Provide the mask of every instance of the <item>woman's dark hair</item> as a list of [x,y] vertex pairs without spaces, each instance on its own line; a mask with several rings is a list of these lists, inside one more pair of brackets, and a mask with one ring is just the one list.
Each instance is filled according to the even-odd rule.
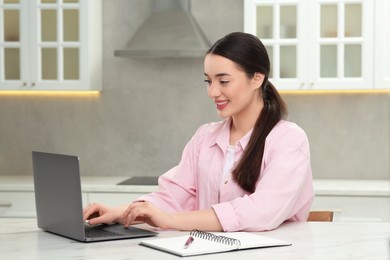
[[253,78],[256,72],[263,74],[264,78],[262,85],[259,89],[259,93],[263,100],[264,106],[255,124],[251,137],[241,160],[233,171],[233,177],[240,187],[246,191],[252,193],[255,191],[256,186],[260,173],[266,138],[275,125],[282,119],[287,116],[287,108],[284,101],[274,86],[268,79],[270,71],[270,61],[266,49],[260,40],[256,37],[250,34],[239,32],[235,32],[225,36],[216,42],[207,52],[207,54],[213,54],[222,56],[234,62],[244,70],[249,78]]

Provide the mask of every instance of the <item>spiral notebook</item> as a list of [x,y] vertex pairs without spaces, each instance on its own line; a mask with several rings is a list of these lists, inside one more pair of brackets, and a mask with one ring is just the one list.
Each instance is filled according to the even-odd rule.
[[[225,252],[237,250],[248,249],[283,246],[290,246],[291,243],[284,241],[254,234],[246,232],[232,232],[224,233],[220,232],[214,233],[196,230],[192,230],[189,235],[174,237],[152,239],[141,241],[140,244],[141,245],[167,252],[180,256],[189,256]],[[188,245],[188,241],[189,237],[193,237],[192,242]]]

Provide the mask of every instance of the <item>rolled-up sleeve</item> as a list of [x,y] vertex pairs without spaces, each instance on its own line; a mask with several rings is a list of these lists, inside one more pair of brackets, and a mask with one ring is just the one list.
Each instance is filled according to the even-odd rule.
[[284,128],[280,131],[276,131],[267,138],[260,178],[257,184],[255,193],[236,198],[231,201],[213,205],[214,210],[225,232],[226,231],[262,231],[275,229],[286,220],[295,221],[305,221],[308,215],[313,198],[312,177],[309,146],[308,140],[304,131],[294,124],[293,127]]

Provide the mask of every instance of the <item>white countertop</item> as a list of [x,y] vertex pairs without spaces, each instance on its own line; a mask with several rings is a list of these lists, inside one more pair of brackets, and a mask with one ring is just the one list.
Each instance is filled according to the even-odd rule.
[[[390,197],[390,180],[356,180],[316,179],[314,182],[314,189],[317,196],[325,195],[344,196],[381,196]],[[81,177],[82,190],[85,192],[105,192],[109,193],[124,192],[138,192],[145,193],[155,191],[158,186],[150,185],[116,185],[116,184],[129,178],[125,176],[112,176],[108,177],[86,176]],[[34,191],[32,176],[0,176],[0,191]]]
[[[329,260],[327,259],[338,260],[363,259],[370,260],[388,260],[390,255],[389,246],[390,233],[389,235],[390,223],[365,223],[355,222],[351,223],[337,222],[292,222],[284,224],[275,230],[267,232],[259,232],[258,235],[284,240],[290,242],[292,246],[266,248],[236,251],[220,254],[214,254],[195,256],[187,259],[215,260],[223,258],[224,260],[251,259],[264,259],[283,260],[288,259]],[[93,243],[81,243],[43,231],[37,228],[36,219],[24,219],[0,218],[0,250],[2,259],[130,259],[157,259],[161,260],[178,259],[181,258],[158,250],[145,247],[139,245],[139,241],[152,238],[141,238]],[[189,232],[169,231],[159,231],[158,237],[168,237],[184,235]],[[149,226],[143,225],[147,229],[154,229]]]

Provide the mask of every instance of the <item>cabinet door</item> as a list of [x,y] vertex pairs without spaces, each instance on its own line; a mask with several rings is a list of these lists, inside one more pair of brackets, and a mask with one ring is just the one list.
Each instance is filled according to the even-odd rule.
[[389,197],[379,197],[357,196],[330,196],[316,195],[312,206],[312,210],[331,210],[335,213],[334,217],[334,221],[355,221],[378,222],[390,222],[390,208]]
[[31,2],[30,7],[31,21],[37,24],[30,31],[32,60],[31,73],[31,85],[32,89],[41,89],[54,90],[59,88],[62,90],[75,89],[82,84],[83,77],[82,62],[86,58],[81,56],[86,54],[86,34],[81,32],[81,24],[85,23],[84,11],[86,1],[72,0],[36,0]]
[[102,26],[101,22],[102,10],[101,0],[0,0],[0,47],[0,90],[100,90],[102,82]]
[[[329,90],[374,89],[374,1],[368,0],[302,0],[298,1],[288,0],[245,0],[244,11],[244,30],[260,37],[267,48],[271,61],[272,72],[271,79],[279,89],[325,89]],[[389,58],[383,58],[389,53],[383,49],[378,51],[382,69],[380,79],[388,80],[389,74]],[[386,30],[386,21],[380,21],[382,30]],[[386,0],[381,0],[383,7]],[[383,15],[387,20],[390,15]],[[387,38],[382,41],[386,45]],[[386,35],[381,31],[381,35]]]
[[23,2],[24,0],[0,0],[0,78],[1,89],[19,89],[27,86],[29,73],[28,44],[29,44],[27,35],[28,15],[28,10]]
[[390,89],[390,32],[389,28],[390,20],[390,1],[386,0],[376,0],[375,3],[376,4],[375,8],[376,12],[375,19],[375,48],[376,52],[375,59],[376,57],[375,70],[375,88],[380,89]]
[[260,38],[267,49],[270,58],[271,66],[270,81],[279,89],[300,89],[305,88],[305,78],[307,78],[307,65],[305,61],[306,54],[305,52],[307,43],[305,26],[306,22],[306,6],[304,2],[296,0],[274,0],[270,1],[260,0],[246,0],[244,9],[245,13],[244,27],[246,32],[252,33]]
[[310,1],[313,16],[312,23],[309,23],[310,28],[309,37],[309,44],[314,47],[313,54],[309,59],[314,59],[313,66],[309,66],[310,84],[310,88],[319,89],[368,89],[373,88],[373,67],[374,63],[373,56],[373,22],[374,16],[373,1],[369,0],[342,0],[338,1],[322,0]]
[[16,192],[0,192],[0,217],[36,217],[36,213],[35,202],[34,192],[27,192],[20,191]]

